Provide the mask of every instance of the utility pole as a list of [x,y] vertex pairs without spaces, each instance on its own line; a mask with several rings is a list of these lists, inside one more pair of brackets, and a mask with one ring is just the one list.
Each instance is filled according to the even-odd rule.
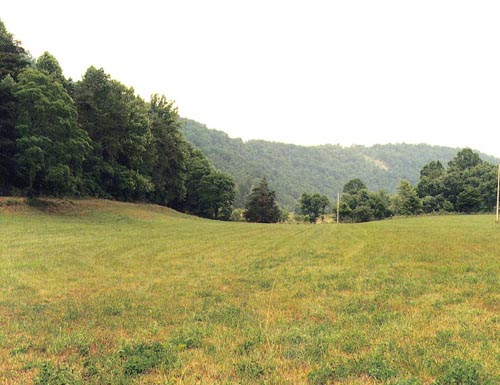
[[[340,220],[339,216],[340,202],[340,192],[338,192],[337,203],[337,223],[339,223],[339,218]],[[497,218],[498,216],[498,206],[497,208]],[[499,166],[499,173],[500,171],[500,164]],[[497,220],[498,222],[498,217]]]
[[496,223],[500,222],[499,221],[499,214],[500,196],[500,163],[498,168],[497,185],[497,196],[496,215]]

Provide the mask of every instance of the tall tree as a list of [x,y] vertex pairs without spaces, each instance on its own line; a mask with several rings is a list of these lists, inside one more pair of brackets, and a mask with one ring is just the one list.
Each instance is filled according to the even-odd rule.
[[62,69],[59,63],[55,57],[46,51],[39,57],[38,57],[35,63],[35,67],[40,71],[45,73],[49,75],[53,80],[58,82],[66,88],[67,81],[64,76]]
[[418,196],[417,192],[415,187],[411,185],[408,181],[402,180],[398,188],[398,192],[397,197],[398,201],[397,210],[396,214],[403,215],[413,215],[420,214],[422,210],[422,202]]
[[12,34],[8,32],[3,22],[0,19],[0,80],[9,75],[16,80],[19,73],[30,64],[29,56],[25,50],[22,47],[20,42],[15,40]]
[[454,159],[451,160],[448,164],[448,168],[452,170],[464,171],[475,167],[482,163],[482,161],[479,155],[469,148],[465,148],[457,153]]
[[0,195],[9,194],[16,181],[15,163],[16,147],[15,143],[16,139],[15,127],[16,115],[16,107],[17,101],[14,95],[15,82],[11,76],[7,75],[6,77],[0,80]]
[[267,223],[274,223],[278,222],[280,216],[280,212],[275,200],[275,192],[269,189],[266,178],[264,176],[260,181],[259,185],[253,188],[247,199],[246,206],[246,210],[244,214],[246,220],[250,222]]
[[232,211],[232,206],[235,196],[235,184],[230,176],[219,171],[212,170],[210,174],[206,175],[202,178],[200,186],[203,193],[202,199],[203,216],[211,219],[228,220],[230,219]]
[[205,156],[198,149],[189,148],[187,163],[186,184],[186,198],[184,204],[184,210],[193,214],[212,219],[229,220],[232,212],[232,205],[235,195],[235,186],[230,176],[214,169],[209,163]]
[[16,122],[16,107],[17,101],[14,95],[14,89],[15,81],[20,72],[30,64],[29,58],[19,41],[14,40],[13,35],[8,32],[3,22],[0,19],[0,195],[10,193],[13,186],[17,181],[14,158],[16,153],[16,148],[15,144],[16,138],[15,126]]
[[153,95],[150,100],[148,113],[150,128],[153,137],[154,147],[154,165],[152,171],[152,181],[155,187],[150,195],[150,199],[155,202],[160,204],[178,207],[185,197],[186,193],[185,181],[186,175],[188,145],[179,129],[178,116],[177,110],[174,106],[172,101],[167,100],[165,96]]
[[344,185],[343,189],[343,193],[354,194],[360,191],[360,190],[367,189],[366,185],[358,178],[349,181]]
[[17,100],[17,121],[16,125],[17,137],[17,156],[19,171],[27,178],[25,183],[30,192],[56,194],[76,194],[79,190],[81,182],[81,166],[89,147],[89,139],[85,132],[79,128],[77,121],[77,113],[73,101],[60,83],[56,82],[47,74],[32,68],[23,71],[18,78],[18,83],[15,87],[15,96]]
[[94,195],[113,197],[125,200],[143,199],[155,188],[150,177],[154,162],[153,139],[148,123],[148,109],[146,103],[134,94],[134,89],[126,87],[117,81],[113,80],[101,69],[90,67],[84,75],[82,80],[75,85],[75,100],[77,105],[79,121],[92,140],[93,147],[91,156],[85,162],[85,170],[88,192]]

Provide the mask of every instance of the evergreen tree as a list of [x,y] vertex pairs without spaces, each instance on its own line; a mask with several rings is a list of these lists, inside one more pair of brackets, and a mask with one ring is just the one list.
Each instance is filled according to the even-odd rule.
[[280,217],[280,212],[275,200],[275,192],[269,189],[266,178],[264,176],[257,187],[253,188],[247,199],[246,206],[246,210],[244,214],[246,220],[250,222],[267,223],[277,223]]

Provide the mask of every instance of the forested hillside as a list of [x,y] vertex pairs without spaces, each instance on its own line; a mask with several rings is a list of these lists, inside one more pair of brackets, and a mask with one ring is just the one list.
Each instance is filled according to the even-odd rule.
[[168,206],[193,214],[214,219],[230,219],[235,188],[231,177],[213,168],[200,150],[193,148],[184,138],[179,128],[177,109],[164,95],[152,95],[149,101],[144,100],[128,87],[114,79],[101,68],[89,67],[80,81],[64,78],[63,70],[54,56],[46,52],[34,60],[0,21],[0,195],[96,197],[128,201],[146,201]]
[[[231,175],[237,187],[235,206],[242,207],[245,199],[251,188],[262,176],[266,176],[270,187],[276,191],[277,198],[281,205],[293,210],[303,191],[316,191],[333,198],[341,191],[345,183],[354,178],[358,178],[365,182],[369,190],[384,190],[394,193],[402,178],[413,184],[418,183],[422,167],[431,161],[438,161],[446,165],[456,154],[459,149],[448,147],[425,145],[397,144],[377,145],[369,147],[362,146],[342,147],[338,145],[302,146],[258,140],[243,141],[231,138],[224,132],[207,128],[205,125],[189,119],[181,119],[181,128],[187,140],[202,151],[218,169]],[[497,162],[493,157],[481,154],[481,158],[488,161]]]

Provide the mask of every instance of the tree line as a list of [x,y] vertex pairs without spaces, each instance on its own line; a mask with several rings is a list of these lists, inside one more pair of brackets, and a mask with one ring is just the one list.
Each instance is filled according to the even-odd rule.
[[30,196],[87,196],[128,201],[145,201],[163,205],[204,217],[216,219],[230,219],[236,187],[230,175],[217,171],[202,153],[187,142],[182,134],[177,110],[173,102],[161,95],[153,95],[148,102],[135,94],[134,90],[113,79],[102,69],[91,66],[78,82],[66,79],[56,58],[47,52],[34,60],[0,21],[0,195],[23,194]]
[[[415,186],[406,180],[401,180],[395,194],[390,194],[385,191],[370,191],[364,182],[357,178],[351,180],[344,185],[340,201],[338,202],[339,216],[342,222],[364,222],[383,219],[395,216],[405,216],[436,213],[471,213],[492,212],[496,206],[497,166],[481,159],[478,153],[467,148],[458,152],[445,168],[440,161],[431,161],[421,169],[419,183]],[[278,209],[274,201],[275,194],[268,186],[265,178],[251,192],[251,204],[247,204],[244,214],[245,218],[258,222],[278,222],[287,216],[278,214]],[[326,213],[332,212],[335,218],[337,213],[328,197],[319,193],[304,192],[296,206],[297,219],[314,223],[324,219]]]
[[340,217],[347,221],[360,222],[381,219],[397,215],[403,216],[436,213],[471,213],[492,212],[496,204],[497,174],[497,166],[481,159],[478,153],[467,148],[458,152],[454,158],[445,166],[439,161],[431,161],[421,169],[419,183],[415,187],[406,180],[401,180],[396,194],[390,195],[383,191],[373,192],[368,190],[363,182],[358,179],[353,180],[345,185],[340,203]]
[[[243,219],[253,222],[275,222],[287,220],[288,212],[278,207],[275,192],[269,188],[265,177],[255,184],[255,176],[246,178],[247,185],[235,185],[231,176],[214,168],[206,157],[186,140],[181,130],[181,121],[174,103],[162,95],[152,95],[148,102],[136,95],[133,89],[113,79],[101,68],[89,67],[80,81],[66,79],[56,58],[47,52],[34,60],[13,37],[0,20],[0,195],[15,194],[57,196],[95,197],[131,201],[144,201],[164,205],[193,214],[214,219]],[[422,168],[417,186],[405,180],[400,182],[396,194],[370,191],[361,179],[353,179],[344,185],[340,206],[340,216],[343,221],[360,222],[381,219],[396,215],[412,215],[437,212],[489,212],[495,207],[496,166],[482,159],[470,149],[463,149],[444,167],[440,160],[430,162]],[[331,205],[328,197],[318,192],[303,192],[296,211],[312,224],[323,217]],[[238,203],[246,207],[236,215],[231,209],[237,192],[248,191],[247,199]],[[287,145],[273,147],[272,153],[278,157],[281,148],[288,153]],[[310,165],[316,158],[306,157]],[[297,150],[310,150],[292,146]],[[257,161],[254,167],[261,168]]]
[[[417,186],[422,167],[432,160],[439,160],[444,166],[454,157],[459,150],[455,148],[422,144],[387,144],[383,145],[342,147],[338,145],[304,146],[256,140],[241,141],[241,139],[231,138],[224,132],[211,129],[192,120],[181,118],[181,129],[188,141],[203,152],[217,168],[232,175],[236,188],[235,207],[244,207],[246,199],[252,188],[257,185],[262,177],[266,176],[268,183],[276,192],[276,198],[280,206],[293,211],[303,192],[318,193],[334,199],[350,179],[360,178],[371,191],[385,190],[391,194],[396,193],[400,180],[404,179]],[[481,154],[482,159],[496,163],[496,158]]]

